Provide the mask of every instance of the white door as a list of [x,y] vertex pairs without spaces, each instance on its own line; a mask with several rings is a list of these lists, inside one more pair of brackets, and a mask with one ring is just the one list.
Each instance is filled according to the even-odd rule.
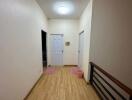
[[51,65],[54,66],[59,66],[63,65],[63,35],[61,34],[52,34],[50,37],[50,48],[51,46],[50,50],[51,60]]
[[78,57],[78,66],[81,67],[83,66],[83,57],[84,43],[84,32],[81,32],[79,35],[79,44]]

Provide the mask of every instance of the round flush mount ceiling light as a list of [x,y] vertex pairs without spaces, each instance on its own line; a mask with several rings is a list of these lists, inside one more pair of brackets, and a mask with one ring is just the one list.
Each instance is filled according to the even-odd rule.
[[56,2],[54,5],[54,11],[58,13],[59,14],[64,15],[71,14],[73,12],[74,8],[71,2]]

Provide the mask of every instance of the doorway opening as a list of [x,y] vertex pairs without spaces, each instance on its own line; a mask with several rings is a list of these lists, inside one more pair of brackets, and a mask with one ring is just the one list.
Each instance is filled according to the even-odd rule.
[[47,67],[47,33],[45,31],[41,30],[42,44],[42,56],[43,66],[44,68]]

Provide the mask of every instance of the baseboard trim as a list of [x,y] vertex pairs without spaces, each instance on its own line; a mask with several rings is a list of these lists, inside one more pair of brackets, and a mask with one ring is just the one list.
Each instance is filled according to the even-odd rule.
[[42,73],[38,80],[36,82],[28,93],[23,100],[27,100],[27,99],[33,90],[36,86],[38,82],[39,82],[43,75],[43,73]]
[[63,66],[70,67],[77,67],[79,65],[65,65]]
[[[64,65],[62,66],[69,67],[77,67],[79,65]],[[51,67],[53,65],[48,65],[48,67]]]

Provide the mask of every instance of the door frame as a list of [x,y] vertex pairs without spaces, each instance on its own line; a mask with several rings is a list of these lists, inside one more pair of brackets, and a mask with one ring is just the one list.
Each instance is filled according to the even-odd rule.
[[78,67],[82,67],[79,65],[79,59],[80,61],[79,57],[80,59],[80,37],[83,33],[84,35],[84,30],[79,33],[79,37],[78,48]]

